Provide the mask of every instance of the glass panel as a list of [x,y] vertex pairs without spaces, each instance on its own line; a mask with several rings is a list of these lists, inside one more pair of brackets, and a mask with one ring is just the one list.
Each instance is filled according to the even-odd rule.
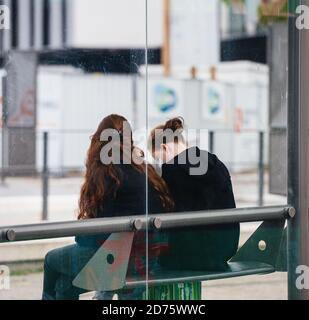
[[[141,68],[141,74],[148,78],[147,123],[150,137],[149,162],[158,168],[174,202],[174,208],[166,211],[188,212],[235,208],[263,207],[286,204],[286,158],[287,154],[286,131],[288,46],[287,27],[287,1],[272,1],[166,0],[161,2],[148,0],[148,51],[159,46],[161,50],[161,61],[157,64],[149,63],[147,70]],[[213,271],[220,278],[225,273],[239,267],[239,261],[257,261],[255,267],[262,267],[258,263],[261,252],[277,245],[273,240],[270,244],[266,238],[252,247],[246,242],[253,233],[257,239],[268,226],[262,225],[258,233],[254,233],[261,223],[234,223],[227,225],[191,227],[187,226],[180,230],[162,230],[161,235],[167,236],[161,256],[160,277],[188,277],[194,270],[204,276]],[[180,297],[188,300],[197,298],[208,299],[287,299],[286,273],[277,273],[261,277],[256,275],[206,282],[182,282],[169,286],[164,285],[149,289],[151,298],[170,299]],[[270,225],[268,235],[282,239],[283,225]],[[237,249],[244,246],[253,256],[244,255]],[[236,261],[227,263],[231,257]],[[163,129],[155,133],[154,128]]]
[[[0,91],[1,129],[0,240],[27,240],[0,244],[0,299],[41,299],[78,299],[152,299],[163,300],[184,299],[287,299],[286,273],[273,273],[232,278],[226,273],[241,269],[245,273],[257,267],[261,272],[272,272],[275,262],[278,270],[284,270],[285,242],[283,224],[233,223],[226,225],[190,226],[195,211],[285,205],[287,189],[287,101],[288,55],[287,0],[266,1],[254,0],[92,0],[90,4],[83,0],[6,0],[1,10],[0,51]],[[180,228],[160,229],[162,219],[151,220],[149,215],[176,213],[187,213],[187,223]],[[119,218],[116,229],[124,231],[119,233],[103,229],[109,224],[93,218]],[[206,278],[209,273],[222,280],[206,281],[185,281],[193,273]],[[20,225],[61,221],[67,224],[43,226],[21,230]],[[78,213],[83,220],[86,235],[75,230]],[[170,278],[170,284],[153,286],[153,280],[161,280]],[[253,235],[252,243],[246,242]]]
[[[131,132],[135,141],[133,145],[140,145],[137,130],[138,126],[145,127],[145,118],[138,117],[137,99],[145,99],[145,78],[138,78],[139,65],[145,65],[145,41],[146,37],[145,16],[145,0],[93,0],[89,3],[83,0],[32,0],[15,1],[6,1],[5,13],[12,13],[5,18],[10,22],[4,30],[0,30],[1,66],[1,112],[3,116],[1,126],[1,152],[0,219],[1,230],[6,226],[51,222],[84,220],[84,226],[94,218],[113,218],[136,215],[143,218],[146,213],[146,172],[144,164],[125,163],[127,154],[131,160],[132,153],[142,156],[131,145]],[[0,289],[0,299],[41,299],[43,293],[43,299],[112,299],[143,299],[145,283],[132,290],[122,288],[128,279],[134,277],[145,282],[146,266],[145,231],[132,232],[130,218],[119,221],[128,232],[119,233],[87,229],[74,240],[74,232],[65,229],[68,225],[53,225],[59,231],[46,234],[48,227],[43,228],[35,235],[30,233],[26,238],[31,241],[0,244],[0,265],[6,275],[10,272],[10,288]],[[158,50],[154,50],[152,59],[156,62]],[[107,225],[98,220],[97,224]],[[20,235],[16,228],[16,238]]]

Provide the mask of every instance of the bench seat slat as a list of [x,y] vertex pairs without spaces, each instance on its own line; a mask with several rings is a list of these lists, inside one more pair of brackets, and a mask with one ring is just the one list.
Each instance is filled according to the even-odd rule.
[[[217,272],[211,271],[212,272],[195,271],[165,271],[161,273],[163,274],[158,274],[154,277],[149,278],[147,282],[149,286],[161,285],[163,284],[183,282],[201,281],[222,279],[224,278],[228,278],[258,274],[264,274],[271,273],[275,272],[275,268],[268,264],[257,262],[253,262],[232,262],[228,263],[228,268],[224,271]],[[125,288],[130,288],[142,286],[146,285],[145,279],[137,279],[133,278],[127,280]]]

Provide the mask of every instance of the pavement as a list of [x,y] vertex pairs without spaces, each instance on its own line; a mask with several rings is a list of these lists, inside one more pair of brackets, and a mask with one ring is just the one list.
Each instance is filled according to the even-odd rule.
[[[42,202],[41,189],[41,179],[32,177],[26,178],[11,177],[6,179],[5,184],[0,185],[0,226],[40,223],[42,222],[41,215]],[[203,299],[286,299],[286,274],[276,273],[276,274],[211,281],[204,284],[203,293]],[[63,221],[77,219],[77,206],[80,187],[83,181],[82,177],[76,177],[56,178],[50,178],[48,207],[49,211],[48,221]],[[10,263],[20,261],[42,260],[46,253],[50,250],[73,242],[73,238],[61,238],[4,244],[0,244],[0,264]],[[40,299],[42,287],[42,273],[32,272],[26,274],[11,275],[11,290],[0,290],[0,299]],[[256,173],[247,173],[245,174],[233,174],[232,178],[237,207],[257,207],[257,197],[258,183]],[[268,177],[266,173],[265,184],[264,205],[286,205],[286,197],[268,194]],[[245,241],[256,228],[258,223],[241,224],[241,244]],[[86,295],[82,299],[88,299],[92,296]]]
[[[42,183],[40,178],[30,177],[12,177],[6,179],[3,185],[0,184],[0,226],[8,226],[25,224],[42,223],[42,202],[41,187]],[[75,220],[77,217],[77,210],[79,191],[83,181],[81,176],[58,178],[51,178],[49,184],[48,213],[48,222]],[[69,244],[73,242],[74,238],[67,238],[63,239],[52,239],[0,244],[0,263],[4,263],[19,260],[25,261],[42,259],[49,250]],[[258,185],[257,176],[254,172],[253,173],[237,174],[232,175],[235,196],[238,207],[252,207],[257,206],[257,191]],[[281,205],[286,203],[286,199],[283,197],[272,195],[267,192],[267,188],[268,178],[266,173],[265,182],[265,205]],[[241,244],[246,240],[260,223],[246,223],[241,225]]]
[[[286,273],[275,273],[268,275],[258,275],[219,280],[208,281],[203,283],[202,299],[207,300],[287,300],[287,277]],[[0,300],[37,300],[41,299],[42,289],[42,281],[43,277],[42,273],[35,273],[24,276],[15,276],[11,277],[11,285],[10,290],[0,290]],[[93,293],[88,293],[80,297],[81,300],[91,300],[93,296]]]
[[[12,177],[5,180],[5,184],[0,184],[0,226],[38,223],[42,222],[42,183],[40,178],[27,177],[29,178]],[[82,177],[68,177],[66,178],[51,178],[49,185],[48,209],[49,213],[48,218],[49,221],[62,221],[76,219],[77,214],[79,191],[83,181]],[[245,174],[233,174],[232,178],[237,207],[252,207],[257,206],[257,198],[258,182],[256,173],[247,173]],[[286,197],[268,194],[268,177],[266,173],[265,178],[265,184],[264,205],[279,205],[286,204]]]

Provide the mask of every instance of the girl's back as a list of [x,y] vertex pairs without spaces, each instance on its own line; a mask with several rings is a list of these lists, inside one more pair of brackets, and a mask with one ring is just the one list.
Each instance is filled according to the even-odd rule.
[[[205,151],[201,151],[197,147],[183,151],[187,154],[181,154],[176,157],[162,166],[162,177],[166,182],[174,199],[176,211],[180,212],[205,210],[228,209],[235,208],[235,203],[231,181],[229,173],[226,167],[216,156]],[[209,226],[191,229],[187,228],[169,233],[169,251],[167,255],[162,258],[162,265],[169,269],[206,269],[213,270],[224,269],[228,260],[236,253],[238,247],[239,233],[239,223]],[[200,175],[192,175],[190,169],[198,166],[207,168],[207,172]],[[201,162],[194,165],[190,164],[190,153],[194,152]],[[185,164],[179,159],[187,159]]]

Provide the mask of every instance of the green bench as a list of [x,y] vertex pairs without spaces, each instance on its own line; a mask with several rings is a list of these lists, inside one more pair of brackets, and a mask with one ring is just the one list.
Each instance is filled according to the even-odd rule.
[[[199,281],[205,281],[260,274],[267,274],[279,271],[286,271],[286,239],[285,220],[271,220],[263,222],[258,228],[237,252],[235,256],[229,261],[226,270],[218,272],[204,270],[198,271],[165,271],[147,279],[148,286],[154,286],[172,283]],[[126,279],[130,248],[133,240],[133,232],[124,234],[116,233],[112,234],[108,240],[102,246],[95,255],[81,271],[79,275],[74,279],[73,284],[78,287],[92,291],[108,291],[117,290],[123,288],[131,288],[146,285],[146,280],[137,278]],[[122,250],[121,254],[118,253]]]

